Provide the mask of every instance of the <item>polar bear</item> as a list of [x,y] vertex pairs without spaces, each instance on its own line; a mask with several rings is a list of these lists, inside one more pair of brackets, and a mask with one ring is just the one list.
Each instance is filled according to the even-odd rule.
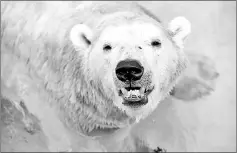
[[35,2],[1,2],[1,76],[2,96],[17,105],[23,101],[27,109],[40,120],[41,127],[48,139],[48,146],[50,151],[64,151],[71,146],[70,140],[67,136],[67,127],[84,134],[96,128],[122,128],[130,125],[148,116],[169,93],[187,66],[188,61],[183,51],[184,43],[191,30],[190,22],[183,17],[178,17],[172,20],[167,28],[157,18],[141,6],[133,2],[94,2],[83,7],[76,7],[77,2]]

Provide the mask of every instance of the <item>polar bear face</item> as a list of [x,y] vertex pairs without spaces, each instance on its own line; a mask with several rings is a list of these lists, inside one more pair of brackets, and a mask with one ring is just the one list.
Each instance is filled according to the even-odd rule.
[[76,49],[81,51],[84,57],[83,62],[83,67],[88,78],[88,81],[98,88],[98,94],[106,95],[112,102],[115,106],[126,112],[127,115],[139,119],[145,117],[154,110],[159,102],[164,99],[174,85],[179,75],[186,67],[187,61],[182,49],[183,47],[183,43],[190,31],[190,24],[184,17],[178,17],[171,21],[169,26],[166,30],[160,23],[150,20],[143,19],[123,20],[125,22],[110,22],[110,24],[104,24],[99,32],[95,30],[90,29],[87,25],[83,24],[76,25],[72,28],[70,38]]

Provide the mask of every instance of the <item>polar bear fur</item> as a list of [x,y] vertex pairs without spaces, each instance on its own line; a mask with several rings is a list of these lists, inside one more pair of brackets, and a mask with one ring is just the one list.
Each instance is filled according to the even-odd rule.
[[[145,9],[137,4],[132,2],[93,2],[93,5],[89,4],[78,6],[76,2],[1,2],[1,70],[2,96],[11,101],[17,105],[23,100],[30,113],[34,114],[41,122],[42,129],[48,138],[50,151],[58,151],[60,145],[64,149],[70,145],[69,141],[66,137],[66,126],[82,133],[86,133],[96,128],[123,128],[149,115],[168,94],[187,65],[187,60],[183,50],[184,41],[190,32],[190,24],[184,17],[178,17],[171,21],[169,27],[165,28],[159,20]],[[121,97],[119,97],[117,88],[121,87],[122,83],[117,80],[114,71],[116,64],[121,60],[129,57],[139,59],[144,66],[147,74],[140,83],[142,85],[153,85],[154,89],[149,96],[149,103],[139,109],[133,109],[123,106]],[[118,45],[108,52],[102,50],[104,43],[114,44]],[[159,39],[161,46],[154,48],[149,43],[154,39]],[[53,126],[58,128],[52,130]],[[65,134],[58,132],[65,131]]]

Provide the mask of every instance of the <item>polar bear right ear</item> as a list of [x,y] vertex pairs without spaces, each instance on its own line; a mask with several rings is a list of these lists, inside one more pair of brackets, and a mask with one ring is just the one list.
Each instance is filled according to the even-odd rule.
[[173,35],[173,39],[177,44],[178,46],[183,47],[185,41],[188,35],[190,34],[191,30],[191,23],[184,17],[180,16],[175,18],[169,23],[168,29],[172,34]]
[[78,24],[74,26],[73,27],[70,32],[70,39],[77,51],[78,50],[84,50],[88,48],[91,44],[92,39],[93,35],[92,31],[87,25],[83,24]]

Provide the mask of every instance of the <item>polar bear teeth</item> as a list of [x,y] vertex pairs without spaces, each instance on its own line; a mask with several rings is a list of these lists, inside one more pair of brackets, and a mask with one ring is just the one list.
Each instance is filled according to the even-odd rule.
[[145,88],[143,87],[139,90],[132,90],[128,91],[124,88],[121,89],[121,91],[123,95],[124,98],[129,99],[138,99],[139,97],[139,99],[143,97],[144,97]]

